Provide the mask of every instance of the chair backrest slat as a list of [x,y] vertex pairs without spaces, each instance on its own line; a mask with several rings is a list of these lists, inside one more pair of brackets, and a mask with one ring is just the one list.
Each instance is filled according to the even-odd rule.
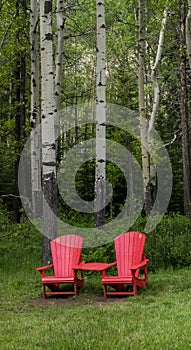
[[60,236],[50,242],[52,257],[53,262],[54,266],[54,272],[55,276],[59,276],[70,277],[74,275],[74,273],[72,267],[80,262],[81,257],[81,253],[83,241],[82,237],[72,234],[68,234],[70,235],[66,235]]

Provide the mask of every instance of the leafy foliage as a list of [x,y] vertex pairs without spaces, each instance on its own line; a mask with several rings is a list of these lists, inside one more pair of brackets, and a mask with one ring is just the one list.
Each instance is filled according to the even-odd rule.
[[149,234],[148,233],[146,249],[148,256],[150,260],[151,269],[155,270],[158,268],[163,268],[167,269],[169,267],[177,268],[178,267],[190,266],[191,262],[191,242],[190,238],[191,226],[191,222],[189,218],[177,214],[170,216],[165,216],[154,231]]
[[[191,266],[191,241],[190,237],[191,227],[191,223],[190,219],[179,214],[174,214],[172,215],[165,215],[154,231],[147,234],[147,237],[145,249],[149,262],[148,266],[150,271],[155,271],[159,269],[176,268]],[[27,218],[20,224],[12,224],[9,216],[9,212],[1,208],[0,213],[0,228],[1,232],[0,243],[1,256],[7,255],[10,252],[19,250],[21,255],[23,249],[36,257],[40,258],[41,252],[42,234],[37,231]],[[105,245],[92,248],[83,248],[83,259],[86,261],[96,261],[107,262],[107,263],[115,261],[115,255],[114,242],[112,241]],[[144,233],[144,229],[147,219],[146,217],[139,217],[129,231],[139,231]],[[81,217],[81,224],[79,221],[79,227],[88,227],[88,223],[85,218],[83,222]],[[76,218],[74,215],[73,220],[76,225]]]
[[[191,227],[191,223],[190,219],[179,214],[173,215],[165,215],[154,231],[147,234],[147,239],[145,249],[146,254],[149,260],[149,263],[148,267],[150,271],[155,271],[159,269],[178,268],[191,265],[191,241],[190,237]],[[110,262],[115,261],[115,251],[113,241],[104,246],[96,248],[86,249],[83,256],[85,261],[99,261]],[[128,231],[137,231],[144,232],[144,229],[147,219],[146,217],[139,217],[133,226]]]
[[[0,153],[1,160],[0,171],[0,195],[11,211],[14,198],[9,195],[15,192],[16,175],[15,170],[15,163],[21,151],[26,135],[29,131],[30,69],[29,18],[30,11],[22,6],[22,1],[10,3],[3,1],[0,7],[1,14],[0,29],[1,54],[0,79]],[[181,141],[180,108],[179,91],[180,93],[179,70],[180,49],[179,40],[179,5],[176,1],[167,2],[169,13],[162,58],[158,72],[158,80],[161,92],[160,105],[155,127],[167,148],[173,169],[173,190],[167,213],[176,212],[183,214],[183,171]],[[107,102],[125,106],[138,112],[138,97],[137,80],[138,58],[138,3],[133,0],[129,1],[123,0],[119,3],[113,0],[108,0],[105,5],[107,42]],[[64,41],[64,53],[62,85],[61,107],[68,106],[95,100],[96,34],[96,16],[95,1],[91,0],[87,2],[81,0],[77,2],[66,2]],[[147,115],[150,116],[153,100],[153,91],[150,76],[152,66],[156,55],[161,22],[166,1],[162,0],[156,2],[149,0],[146,4],[146,39],[147,45],[145,61],[146,67],[146,74],[145,78],[147,102]],[[27,118],[19,142],[16,136],[16,131],[15,115],[20,106],[16,96],[16,90],[19,84],[23,85],[19,78],[15,76],[15,70],[22,55],[26,57],[26,73],[25,78],[26,90],[24,102]],[[107,207],[108,217],[116,214],[120,210],[119,206],[123,203],[125,185],[120,170],[108,163],[107,175],[113,186],[115,195],[112,208]],[[95,136],[95,131],[88,125],[88,130],[83,127],[78,133],[74,130],[64,133],[62,140],[58,142],[58,166],[69,149],[79,142]],[[93,197],[94,171],[92,162],[87,162],[79,171],[76,178],[76,186],[80,195],[86,200]],[[59,213],[69,220],[75,220],[77,225],[86,221],[86,226],[92,225],[92,217],[81,218],[60,201]],[[136,140],[131,140],[131,150],[140,164],[141,159],[140,146]],[[123,136],[120,130],[112,130],[113,139],[123,144]],[[190,72],[187,68],[187,89],[190,90]],[[55,33],[56,26],[54,15],[53,22],[53,28]],[[54,0],[53,7],[55,12],[56,3]],[[19,115],[22,120],[23,116],[21,110]],[[19,11],[15,8],[19,3]],[[30,6],[27,0],[25,5]]]

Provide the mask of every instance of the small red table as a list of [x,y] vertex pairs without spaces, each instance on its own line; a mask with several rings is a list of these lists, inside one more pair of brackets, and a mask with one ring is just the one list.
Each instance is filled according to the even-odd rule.
[[111,264],[99,262],[91,262],[85,263],[83,260],[80,264],[74,267],[73,268],[74,271],[80,270],[83,271],[94,271],[101,272],[103,278],[105,275],[105,270],[110,267],[116,265],[116,261],[115,263],[109,263]]

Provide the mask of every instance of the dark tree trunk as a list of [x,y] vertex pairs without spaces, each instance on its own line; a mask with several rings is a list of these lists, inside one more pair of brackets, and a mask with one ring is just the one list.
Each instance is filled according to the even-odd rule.
[[45,176],[44,175],[43,182],[43,192],[44,196],[43,205],[43,231],[44,233],[43,237],[42,252],[42,256],[43,264],[46,265],[50,263],[51,261],[50,240],[54,239],[57,235],[57,183],[56,181],[55,174],[53,173]]
[[[15,138],[17,145],[17,150],[14,169],[15,173],[14,180],[15,178],[14,185],[14,192],[13,213],[13,218],[15,222],[20,222],[21,214],[21,201],[19,196],[18,181],[18,172],[20,157],[22,150],[22,144],[24,136],[24,129],[26,113],[25,107],[26,85],[25,83],[26,79],[26,60],[25,53],[21,51],[17,60],[15,64],[15,68],[13,78],[13,83],[15,87],[14,92],[14,96],[13,101],[14,99],[16,105],[15,118]],[[18,45],[21,45],[20,34],[19,30],[17,34],[17,39]],[[17,14],[19,17],[19,9],[20,5],[19,2],[16,2],[16,8]],[[26,8],[26,2],[27,1],[23,0],[23,8],[25,14]]]
[[182,149],[183,171],[183,176],[184,198],[184,214],[191,216],[191,201],[190,170],[190,163],[189,158],[190,160],[189,149],[189,142],[188,119],[188,111],[187,106],[188,102],[187,99],[186,76],[186,52],[184,48],[186,46],[185,29],[185,2],[182,0],[180,0],[180,46],[181,50],[180,63],[179,69],[180,75],[180,106],[181,116],[182,138]]
[[97,200],[97,204],[98,208],[102,207],[104,208],[100,210],[95,212],[94,215],[94,227],[98,228],[104,226],[105,222],[105,185],[105,180],[103,179],[98,179],[100,180],[96,181],[95,187],[96,189],[95,193]]

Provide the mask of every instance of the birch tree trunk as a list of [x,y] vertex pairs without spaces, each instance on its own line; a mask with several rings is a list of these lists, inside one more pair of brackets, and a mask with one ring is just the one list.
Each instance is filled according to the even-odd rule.
[[64,27],[66,16],[66,9],[64,6],[64,1],[62,0],[57,0],[56,13],[57,34],[56,52],[55,59],[55,107],[56,111],[55,122],[55,132],[57,135],[57,131],[59,127],[60,111],[60,106],[61,88],[62,68],[63,62],[63,58],[64,38]]
[[153,106],[150,119],[149,121],[148,136],[149,141],[152,141],[152,136],[151,134],[154,127],[154,124],[159,107],[160,97],[160,91],[157,76],[157,71],[161,60],[164,43],[164,37],[166,26],[168,11],[169,10],[165,9],[163,15],[161,30],[160,32],[158,45],[157,52],[154,65],[153,66],[151,74],[151,79],[153,86],[154,95]]
[[[164,38],[168,14],[168,10],[167,7],[164,11],[163,16],[161,28],[160,32],[158,46],[155,61],[151,71],[151,79],[153,87],[154,96],[152,110],[151,115],[149,120],[148,135],[148,142],[150,146],[152,150],[152,145],[153,139],[152,132],[154,128],[154,125],[159,108],[160,100],[160,90],[158,82],[157,74],[158,72],[158,68],[161,61],[164,43]],[[150,181],[151,192],[150,194],[151,198],[151,202],[153,205],[155,199],[156,189],[156,172],[154,167],[152,164],[152,160],[150,163]]]
[[38,1],[34,0],[31,0],[30,17],[30,34],[31,56],[31,115],[30,119],[31,129],[31,173],[32,195],[32,207],[33,217],[37,217],[42,214],[41,201],[41,144],[40,127],[38,127],[40,123],[39,110],[39,55],[38,26]]
[[105,23],[105,7],[104,0],[97,0],[96,3],[97,30],[97,49],[96,47],[97,55],[96,80],[96,147],[96,157],[95,180],[95,202],[96,202],[94,210],[95,214],[95,218],[94,223],[95,227],[99,227],[104,225],[105,221],[105,201],[106,191],[105,187],[106,169],[106,127],[106,79],[105,75],[106,69],[106,52]]
[[152,149],[154,125],[159,108],[160,98],[160,90],[157,77],[158,69],[161,60],[164,43],[164,38],[165,32],[168,13],[167,7],[164,11],[160,33],[155,61],[153,66],[151,70],[151,80],[153,87],[153,91],[154,95],[151,114],[149,120],[146,115],[145,102],[145,94],[144,90],[145,86],[145,64],[144,60],[145,52],[145,41],[144,6],[144,0],[140,0],[139,3],[139,68],[138,75],[139,97],[140,128],[141,139],[142,155],[142,163],[143,177],[144,191],[145,211],[148,216],[152,209],[155,200],[156,188],[156,172],[149,155],[148,151]]
[[189,34],[191,28],[188,24],[190,18],[191,1],[189,1],[189,6],[187,20],[187,26],[185,27],[185,0],[180,0],[180,49],[181,47],[180,65],[179,69],[180,75],[180,104],[181,116],[182,138],[182,148],[183,170],[183,175],[184,197],[184,214],[191,216],[191,198],[190,165],[189,142],[188,117],[188,110],[187,108],[188,104],[187,97],[186,74],[186,53],[184,47],[187,42],[188,55],[189,59],[189,63],[191,63],[191,38]]
[[146,119],[145,96],[144,76],[145,74],[145,35],[144,12],[144,0],[139,0],[139,35],[138,42],[139,40],[138,65],[138,87],[139,103],[140,125],[141,148],[142,158],[143,185],[144,187],[144,195],[145,211],[148,216],[150,212],[152,207],[150,185],[150,172],[149,155],[146,146],[148,141],[147,138],[147,134],[148,124]]
[[52,22],[52,0],[40,0],[40,23],[41,61],[41,114],[42,136],[42,176],[43,192],[45,201],[43,201],[43,229],[44,233],[43,238],[43,263],[47,264],[51,258],[49,243],[49,240],[56,237],[56,223],[57,201],[56,169],[55,128],[54,129],[55,104],[54,74],[53,59],[53,45]]

